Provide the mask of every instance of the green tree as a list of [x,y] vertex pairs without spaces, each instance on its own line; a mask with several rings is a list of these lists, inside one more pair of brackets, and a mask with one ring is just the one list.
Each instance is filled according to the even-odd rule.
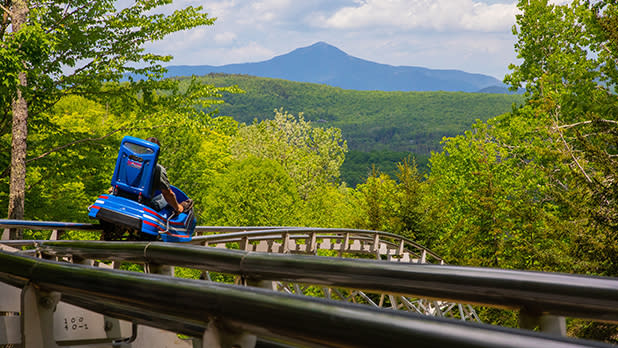
[[[213,177],[227,167],[231,161],[228,144],[237,127],[237,123],[229,118],[221,117],[214,118],[195,112],[187,114],[162,106],[146,116],[139,112],[121,111],[118,115],[109,106],[78,96],[68,96],[63,98],[51,109],[42,114],[46,121],[32,124],[29,139],[29,152],[38,155],[27,159],[29,168],[26,180],[26,218],[39,220],[88,221],[86,209],[98,195],[106,191],[109,186],[121,138],[126,134],[144,138],[154,135],[161,139],[163,148],[159,161],[167,167],[171,182],[190,195],[196,202],[196,212],[202,206]],[[7,208],[8,183],[3,179],[0,188],[0,209]]]
[[573,256],[589,264],[588,272],[614,276],[618,274],[618,162],[616,158],[618,139],[618,94],[618,45],[616,39],[616,29],[618,6],[615,1],[586,1],[576,0],[567,5],[552,5],[545,1],[519,1],[520,14],[513,32],[519,36],[515,48],[522,61],[521,65],[511,65],[513,72],[505,79],[515,87],[525,86],[529,104],[533,109],[533,117],[544,120],[551,144],[547,142],[546,147],[554,146],[558,153],[556,161],[545,165],[548,174],[556,166],[565,165],[569,170],[555,172],[555,188],[570,182],[570,188],[586,188],[577,199],[581,215],[590,217],[587,231],[574,236]]
[[[104,136],[119,122],[120,118],[106,111],[105,107],[97,103],[78,96],[68,96],[59,101],[53,108],[42,113],[46,123],[32,123],[29,138],[29,152],[39,154],[40,158],[32,157],[27,160],[28,170],[26,178],[25,218],[39,220],[87,221],[86,208],[94,202],[94,198],[108,187],[117,151],[117,145],[120,135]],[[60,149],[69,142],[90,139],[90,140]],[[8,192],[3,190],[0,196],[4,196]],[[49,152],[50,148],[59,150]]]
[[[25,192],[28,120],[38,121],[42,115],[64,95],[73,94],[93,97],[112,94],[122,94],[131,99],[139,95],[146,104],[157,89],[174,89],[174,81],[157,82],[164,70],[158,63],[171,60],[171,56],[162,56],[145,52],[144,44],[161,39],[171,33],[199,26],[212,24],[213,20],[198,8],[189,7],[166,15],[155,12],[159,6],[171,3],[171,0],[139,0],[120,9],[118,3],[106,0],[92,2],[81,0],[68,2],[63,0],[30,4],[24,1],[4,1],[2,3],[2,14],[0,55],[1,97],[0,112],[3,116],[1,131],[8,131],[7,123],[12,119],[11,185],[9,199],[9,218],[22,218]],[[106,84],[107,81],[118,81],[127,73],[147,75],[146,80],[125,84]]]
[[280,109],[275,111],[275,120],[266,120],[247,126],[241,127],[231,147],[233,155],[240,159],[252,156],[273,160],[279,162],[296,184],[299,193],[304,200],[313,191],[327,183],[335,183],[339,177],[339,170],[343,162],[347,147],[346,142],[342,139],[340,130],[336,128],[327,128],[313,127],[311,123],[304,120],[303,115],[299,113],[298,118]]
[[421,173],[418,170],[415,158],[410,163],[410,158],[405,158],[397,166],[398,192],[397,196],[398,206],[396,213],[399,218],[398,225],[393,230],[393,232],[401,234],[422,244],[426,244],[427,240],[425,225],[425,210],[422,204],[422,198],[426,193],[424,189],[426,185],[423,182]]
[[319,190],[315,190],[308,195],[303,203],[303,212],[301,221],[301,225],[306,226],[329,228],[352,228],[356,227],[354,222],[358,215],[359,210],[358,201],[355,197],[355,191],[344,184],[339,185],[331,184],[327,184],[322,186]]
[[547,140],[542,131],[535,127],[536,120],[529,120],[523,110],[512,114],[507,114],[485,123],[478,122],[472,130],[461,136],[445,139],[444,152],[433,154],[430,160],[431,172],[428,181],[427,195],[423,206],[428,207],[427,227],[433,235],[429,246],[451,262],[459,264],[521,269],[572,270],[572,260],[565,253],[568,249],[570,238],[582,228],[577,218],[565,225],[565,220],[574,217],[568,205],[571,192],[560,191],[551,184],[551,178],[539,164],[553,158],[553,153],[543,145]]
[[293,226],[299,223],[300,199],[295,184],[280,164],[273,160],[259,158],[251,156],[242,160],[232,163],[229,168],[214,180],[214,184],[210,189],[203,215],[208,224],[217,225],[240,226]]
[[396,212],[398,208],[397,192],[398,193],[397,183],[386,174],[379,172],[374,168],[371,175],[367,179],[365,183],[357,185],[356,189],[360,207],[359,212],[356,218],[356,227],[359,228],[392,232],[394,225],[397,225],[398,219]]
[[238,126],[237,122],[227,117],[208,117],[201,119],[189,118],[185,117],[183,123],[178,124],[174,127],[164,127],[139,131],[137,135],[143,138],[153,135],[159,138],[162,142],[163,149],[159,160],[167,169],[169,177],[173,184],[189,195],[194,201],[196,214],[199,218],[203,210],[207,205],[208,193],[216,177],[227,169],[234,161],[229,150],[229,145],[237,130]]
[[[618,118],[618,3],[609,0],[589,1],[576,0],[567,5],[556,6],[544,1],[519,1],[520,12],[514,32],[519,37],[515,48],[522,61],[521,65],[511,65],[513,72],[505,79],[515,87],[526,86],[530,116],[543,121],[547,135],[545,149],[554,148],[555,161],[542,163],[543,167],[556,191],[570,196],[574,203],[573,215],[586,228],[576,229],[570,234],[569,256],[574,260],[574,271],[613,276],[618,275],[618,178]],[[616,326],[585,322],[576,326],[574,335],[616,342]],[[568,223],[573,223],[576,219],[570,218]]]

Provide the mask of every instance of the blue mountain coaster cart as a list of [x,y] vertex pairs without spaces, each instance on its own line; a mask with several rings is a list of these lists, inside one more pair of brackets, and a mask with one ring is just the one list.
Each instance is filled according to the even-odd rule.
[[[177,214],[164,200],[160,191],[153,192],[152,187],[154,174],[159,154],[159,145],[135,137],[125,136],[122,141],[111,182],[111,194],[102,194],[89,209],[89,217],[100,221],[103,229],[102,240],[161,240],[165,242],[187,242],[191,240],[196,224],[193,209]],[[188,199],[187,195],[176,187],[171,186],[179,203]]]

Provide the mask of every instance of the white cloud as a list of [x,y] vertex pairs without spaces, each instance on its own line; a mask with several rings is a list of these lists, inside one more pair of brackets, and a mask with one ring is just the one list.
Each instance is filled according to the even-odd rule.
[[262,0],[258,1],[253,1],[237,6],[238,13],[236,18],[236,22],[242,25],[264,25],[269,26],[284,20],[289,12],[294,9],[294,3],[290,0]]
[[350,6],[342,8],[329,16],[322,16],[318,22],[320,26],[328,28],[345,29],[394,28],[401,30],[416,30],[455,31],[461,30],[487,32],[508,30],[514,23],[517,10],[515,2],[508,4],[497,3],[493,4],[470,0],[367,0],[358,2],[356,6]]
[[226,0],[224,1],[215,1],[209,2],[202,4],[204,8],[209,14],[209,16],[217,17],[221,18],[224,17],[233,16],[234,11],[237,5],[234,1],[230,0]]
[[226,50],[226,52],[221,58],[227,58],[226,61],[232,63],[248,62],[252,62],[259,61],[271,58],[275,53],[270,49],[265,47],[258,43],[254,42],[247,43],[247,45]]
[[250,7],[256,12],[253,12],[257,15],[268,13],[278,12],[286,9],[292,6],[292,2],[289,0],[263,0],[259,1],[253,1]]
[[156,53],[170,54],[174,56],[185,53],[184,51],[189,51],[207,40],[212,40],[212,27],[198,27],[192,29],[173,33],[162,40],[153,42],[146,46],[150,49],[154,49]]
[[466,32],[455,35],[451,33],[437,33],[420,32],[416,33],[394,33],[386,39],[379,33],[366,35],[363,37],[347,38],[341,43],[332,43],[350,55],[376,62],[393,65],[412,66],[417,66],[435,69],[456,69],[474,73],[481,73],[490,75],[500,79],[507,73],[507,64],[516,62],[513,47],[515,39],[512,35],[501,33],[486,33],[481,36],[475,32]]
[[229,44],[233,42],[237,37],[237,34],[229,31],[221,33],[216,33],[214,37],[215,42],[218,44]]

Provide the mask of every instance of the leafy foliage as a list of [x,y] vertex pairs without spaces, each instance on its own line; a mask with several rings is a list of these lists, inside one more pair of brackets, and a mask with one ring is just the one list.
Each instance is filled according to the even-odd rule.
[[300,199],[294,182],[279,163],[273,160],[251,156],[233,164],[215,180],[215,185],[210,189],[208,203],[204,214],[206,221],[214,225],[249,226],[261,226],[265,225],[284,226],[292,226],[297,224],[299,219],[299,210],[298,206]]
[[529,104],[534,107],[535,117],[544,119],[549,133],[556,143],[559,154],[558,161],[569,168],[555,178],[561,182],[572,182],[574,186],[585,188],[578,198],[582,214],[591,217],[586,233],[580,233],[574,241],[578,247],[574,250],[577,257],[590,262],[591,272],[618,275],[618,212],[616,205],[618,198],[616,148],[618,141],[616,129],[617,124],[618,98],[616,94],[618,83],[618,54],[615,37],[616,29],[611,24],[616,22],[618,6],[614,1],[574,1],[569,5],[555,6],[543,1],[522,1],[518,4],[524,13],[518,17],[519,28],[516,32],[520,38],[515,48],[524,62],[519,66],[512,66],[513,72],[507,79],[515,86],[527,85]]
[[[241,76],[217,75],[194,79],[128,84],[100,81],[83,96],[67,95],[82,88],[62,85],[38,105],[42,105],[30,125],[26,210],[28,219],[85,221],[85,207],[107,188],[121,135],[156,136],[163,142],[161,161],[167,168],[172,183],[187,191],[196,202],[201,225],[280,225],[366,228],[398,233],[420,242],[454,264],[618,276],[618,198],[618,131],[618,66],[618,5],[611,1],[574,1],[567,5],[551,5],[545,0],[521,0],[516,33],[519,39],[516,49],[523,61],[506,79],[516,88],[526,87],[525,105],[512,107],[522,97],[456,93],[354,92],[323,86]],[[17,36],[26,58],[38,49],[56,51],[60,41],[35,25],[15,36],[3,37],[2,54],[16,49]],[[573,321],[569,330],[576,336],[615,341],[616,326]],[[339,181],[348,143],[355,152],[348,153],[358,184],[354,189]],[[3,88],[11,88],[16,70],[11,57],[0,55]],[[7,94],[2,94],[1,147],[9,145]],[[514,325],[514,315],[486,309],[482,314],[488,322]],[[410,152],[429,155],[430,171],[419,170]],[[5,174],[0,177],[0,207],[6,208],[8,187]],[[204,86],[204,81],[218,85],[237,84],[248,92],[242,95],[227,95],[239,89]],[[250,125],[240,124],[230,117],[212,117],[212,106]],[[45,85],[45,78],[32,84],[31,99]],[[385,167],[399,160],[395,171],[365,165],[372,162]],[[92,234],[71,232],[67,238],[95,238]],[[7,151],[0,151],[0,163],[8,167]],[[157,3],[138,3],[137,12]],[[181,270],[186,277],[197,277],[198,273]],[[230,106],[218,104],[224,94]],[[96,77],[112,76],[95,69]],[[45,238],[45,232],[30,237]],[[229,275],[215,275],[229,281]],[[419,155],[418,165],[427,158]]]
[[[76,96],[63,97],[49,112],[42,113],[44,122],[31,124],[27,180],[26,219],[42,220],[87,221],[86,209],[100,193],[106,192],[113,170],[120,140],[125,134],[144,138],[153,135],[159,137],[164,144],[160,160],[167,168],[173,184],[180,187],[194,199],[198,208],[203,205],[203,201],[213,175],[225,169],[229,162],[228,142],[237,129],[237,123],[229,118],[213,118],[209,115],[195,110],[193,106],[197,103],[205,104],[203,91],[196,93],[188,90],[170,94],[164,98],[173,98],[177,103],[161,103],[144,109],[119,107],[124,101],[111,98],[104,104]],[[8,187],[5,176],[0,197],[8,197]],[[0,199],[6,205],[7,199]]]
[[[563,255],[570,238],[559,222],[561,218],[569,218],[567,207],[561,207],[547,176],[537,163],[540,158],[527,144],[513,144],[513,139],[504,139],[522,131],[527,137],[526,141],[535,141],[536,135],[517,128],[517,123],[522,121],[511,114],[486,124],[479,123],[464,135],[449,139],[445,143],[445,151],[431,157],[431,174],[428,181],[430,195],[426,204],[433,210],[427,227],[435,233],[432,246],[448,260],[462,264],[507,268],[565,270],[573,264]],[[579,224],[568,226],[572,232]]]
[[332,183],[328,183],[310,193],[304,200],[302,215],[299,225],[306,226],[329,228],[350,228],[355,227],[354,222],[357,219],[359,210],[359,203],[355,196],[356,191],[348,187],[344,184],[338,186]]
[[[367,177],[371,175],[374,168],[378,171],[386,174],[395,179],[399,173],[398,163],[405,161],[410,157],[410,153],[403,151],[391,151],[387,150],[366,152],[350,150],[346,155],[344,162],[341,167],[341,180],[351,187],[355,187],[359,184],[366,180]],[[429,161],[429,155],[416,155],[414,161],[422,172],[427,172]]]
[[[159,14],[158,8],[172,2],[168,0],[145,1],[139,0],[122,7],[113,1],[103,0],[93,2],[84,0],[70,1],[57,0],[43,3],[35,3],[30,6],[27,22],[17,33],[8,33],[11,21],[5,22],[0,33],[3,42],[1,60],[3,95],[7,97],[0,106],[5,113],[17,88],[17,72],[26,71],[28,84],[26,90],[30,113],[37,114],[52,105],[65,94],[89,95],[114,92],[105,81],[118,81],[128,72],[151,76],[146,80],[135,84],[115,85],[116,88],[127,89],[133,92],[141,90],[149,92],[162,86],[155,78],[163,76],[164,68],[157,63],[171,60],[170,56],[156,55],[146,52],[143,47],[146,43],[159,40],[171,33],[203,25],[210,25],[215,21],[200,11],[201,7],[186,7],[169,15]],[[139,63],[146,67],[138,68],[129,63]]]
[[347,147],[346,142],[341,139],[341,131],[336,128],[328,128],[312,127],[311,122],[305,121],[302,114],[298,114],[298,118],[281,109],[275,111],[275,120],[265,120],[240,128],[239,133],[232,145],[232,152],[237,158],[242,159],[251,156],[274,160],[282,165],[288,174],[294,181],[301,197],[305,198],[311,192],[327,183],[336,181],[339,176],[339,168],[343,162]]

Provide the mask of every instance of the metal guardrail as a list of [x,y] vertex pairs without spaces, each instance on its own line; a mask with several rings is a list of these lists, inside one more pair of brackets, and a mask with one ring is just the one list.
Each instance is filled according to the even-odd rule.
[[[364,255],[393,262],[413,263],[444,263],[437,255],[410,240],[397,235],[384,232],[363,230],[290,227],[257,227],[197,226],[194,243],[222,248],[238,248],[249,251],[318,255],[338,255],[342,257],[356,257]],[[377,307],[419,313],[425,315],[454,318],[481,322],[474,308],[469,304],[453,303],[426,298],[414,297],[389,293],[369,294],[360,289],[349,289],[303,284],[281,281],[272,281],[268,283],[262,282],[260,286],[267,287],[273,290],[300,295],[316,296],[316,290],[326,298],[355,303],[361,303]],[[30,245],[34,242],[7,241],[6,243],[17,247]],[[63,233],[53,229],[50,239],[57,240]],[[37,221],[36,226],[28,226],[41,230],[46,225]],[[240,276],[236,276],[235,283],[247,285]],[[64,223],[52,222],[49,226],[62,227]],[[8,225],[16,223],[12,220],[0,220]],[[212,280],[207,270],[203,275],[205,279]],[[26,225],[27,221],[22,221],[20,225]],[[98,227],[94,225],[87,228]]]
[[[319,255],[337,255],[341,257],[356,257],[364,255],[393,262],[414,263],[443,263],[442,259],[429,250],[401,236],[384,232],[363,230],[290,227],[269,227],[251,226],[247,227],[209,226],[197,226],[194,243],[222,248],[231,248],[251,251]],[[347,289],[324,286],[319,287],[281,281],[274,281],[260,285],[278,291],[302,295],[316,296],[316,291],[321,291],[324,297],[348,302],[361,303],[377,307],[414,312],[432,316],[448,317],[481,322],[474,308],[470,304],[452,303],[432,299],[409,297],[402,295],[384,293],[371,295],[359,289]],[[28,221],[0,220],[0,226],[4,227],[17,225],[36,230],[53,230],[49,239],[56,240],[61,238],[63,231],[53,228],[78,227],[71,223],[55,222],[35,222],[28,226]],[[14,247],[23,246],[30,242],[6,241]],[[84,224],[84,229],[98,229],[99,225]],[[238,284],[243,283],[243,279],[239,276],[234,280]],[[209,273],[205,272],[204,278],[211,280]]]
[[[476,269],[486,275],[479,278],[469,274],[464,288],[459,286],[460,279],[424,274],[411,275],[419,278],[404,290],[398,290],[388,280],[371,278],[371,282],[389,283],[384,287],[374,284],[367,285],[357,279],[340,281],[348,275],[343,273],[337,275],[337,266],[332,265],[337,282],[326,281],[320,270],[312,268],[311,283],[324,285],[321,289],[325,297],[354,302],[359,301],[378,307],[407,310],[427,315],[446,316],[468,320],[479,320],[471,305],[464,305],[431,299],[440,298],[466,298],[465,302],[520,309],[520,326],[531,329],[538,324],[543,331],[565,334],[566,326],[563,318],[546,314],[562,314],[572,317],[582,317],[601,321],[618,322],[614,314],[603,310],[606,304],[610,308],[616,308],[614,299],[604,305],[594,299],[605,294],[599,293],[582,296],[577,292],[582,289],[586,292],[587,286],[577,288],[577,278],[570,284],[565,283],[559,284],[559,297],[554,296],[555,284],[550,281],[542,285],[535,276],[532,281],[526,281],[527,277],[537,272],[524,272],[516,276],[517,271],[510,271],[506,280],[498,273],[505,270]],[[250,227],[198,226],[193,243],[216,247],[224,253],[227,247],[239,248],[246,253],[241,262],[242,267],[232,266],[237,261],[227,260],[226,266],[217,261],[217,265],[191,265],[186,263],[181,265],[214,271],[239,274],[238,279],[273,279],[275,275],[263,276],[267,270],[248,267],[253,263],[244,261],[255,258],[251,254],[263,255],[267,252],[294,254],[304,254],[317,255],[318,249],[336,251],[341,256],[360,253],[391,261],[417,263],[433,262],[443,264],[443,260],[430,251],[417,244],[398,235],[376,231],[341,229],[324,229],[293,227]],[[24,228],[55,231],[52,235],[63,229],[76,230],[98,230],[100,225],[57,222],[43,222],[0,220],[0,228],[13,227],[17,224]],[[275,273],[279,280],[272,281],[272,289],[298,294],[316,288],[299,286],[298,282],[308,284],[309,277],[303,277],[298,274],[306,273],[303,264],[295,264],[301,270],[292,275]],[[2,241],[13,246],[40,245],[48,241]],[[390,291],[391,294],[381,293],[379,301],[357,289],[373,291]],[[541,299],[533,288],[542,286]],[[340,265],[346,259],[336,258],[335,264]],[[420,297],[405,297],[404,292]],[[175,244],[182,248],[190,246],[186,244]],[[276,273],[284,265],[273,268]],[[263,253],[249,253],[256,250]],[[350,288],[344,291],[341,287]],[[278,264],[279,260],[271,260]],[[254,261],[259,265],[263,262]],[[484,287],[488,284],[494,287]]]
[[170,328],[189,335],[201,335],[216,317],[233,326],[260,336],[278,338],[311,345],[343,347],[410,346],[426,347],[443,346],[474,347],[610,347],[602,343],[554,336],[524,330],[501,328],[487,325],[414,315],[414,314],[320,299],[287,295],[262,289],[240,287],[231,285],[123,271],[99,269],[94,267],[43,260],[0,251],[0,281],[19,287],[35,284],[40,291],[62,293],[62,301],[120,318],[132,320],[152,326]]
[[361,259],[347,259],[287,254],[262,253],[155,242],[43,241],[39,247],[41,253],[59,256],[69,255],[89,259],[120,260],[181,266],[213,271],[237,274],[254,281],[275,280],[393,293],[497,307],[508,307],[536,314],[549,314],[614,322],[618,322],[618,278],[597,277],[554,273],[424,264],[407,264]]

